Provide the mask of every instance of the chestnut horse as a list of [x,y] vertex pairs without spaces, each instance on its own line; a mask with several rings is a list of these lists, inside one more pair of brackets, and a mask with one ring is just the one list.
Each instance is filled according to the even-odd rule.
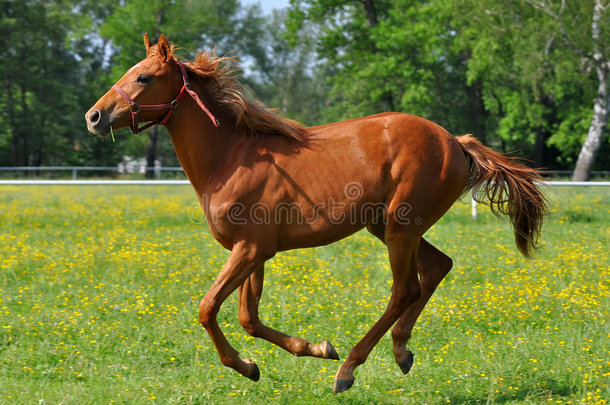
[[314,344],[262,325],[257,310],[263,287],[264,263],[279,251],[330,244],[365,228],[387,246],[393,279],[390,301],[383,315],[351,351],[336,373],[333,389],[337,393],[349,389],[354,381],[354,369],[365,361],[376,344],[392,326],[393,350],[396,362],[405,374],[412,368],[413,355],[406,347],[416,320],[442,279],[452,267],[452,260],[422,237],[462,194],[473,189],[486,198],[494,211],[509,215],[519,250],[527,257],[535,250],[546,203],[536,184],[539,178],[537,172],[488,148],[469,135],[454,137],[441,127],[424,119],[404,113],[387,113],[309,128],[281,117],[246,96],[231,72],[231,59],[216,57],[213,52],[199,54],[193,62],[179,62],[164,35],[154,47],[145,35],[146,58],[131,68],[85,115],[90,132],[106,136],[110,130],[128,126],[138,133],[139,121],[166,125],[181,165],[197,193],[213,236],[232,253],[219,275],[200,303],[199,320],[211,337],[222,363],[256,382],[261,374],[255,362],[241,358],[220,330],[216,316],[224,300],[235,290],[239,289],[239,322],[251,336],[263,338],[298,356],[338,359],[337,352],[328,341]]

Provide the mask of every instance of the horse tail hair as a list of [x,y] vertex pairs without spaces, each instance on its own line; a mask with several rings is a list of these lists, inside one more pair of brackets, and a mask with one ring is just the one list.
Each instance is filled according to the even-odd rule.
[[474,201],[485,203],[485,196],[492,211],[496,216],[500,213],[508,215],[513,226],[516,244],[520,252],[527,258],[531,258],[533,252],[538,250],[537,244],[542,225],[543,218],[547,213],[546,198],[536,184],[542,180],[539,172],[520,163],[514,158],[508,157],[485,146],[471,135],[464,135],[456,138],[462,147],[466,155],[471,158],[469,178],[463,191],[465,193],[472,189]]

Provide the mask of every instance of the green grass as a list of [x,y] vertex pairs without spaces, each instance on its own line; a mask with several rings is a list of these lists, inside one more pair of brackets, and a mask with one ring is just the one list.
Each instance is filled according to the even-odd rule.
[[[458,203],[425,237],[454,259],[455,265],[422,314],[409,345],[416,357],[412,372],[405,378],[393,360],[390,335],[386,335],[357,372],[355,387],[342,394],[331,393],[332,378],[341,362],[295,357],[265,341],[248,337],[237,321],[236,293],[229,297],[218,316],[222,329],[243,357],[254,358],[261,370],[261,379],[257,384],[222,366],[209,338],[197,321],[198,304],[229,255],[210,236],[205,225],[189,221],[189,209],[196,200],[191,187],[4,187],[0,196],[0,403],[130,404],[325,403],[353,404],[386,403],[579,403],[604,404],[610,396],[610,258],[610,189],[584,188],[549,190],[552,215],[543,230],[543,249],[537,259],[529,261],[518,256],[507,221],[496,219],[482,206],[476,222],[469,217],[469,203]],[[268,263],[260,312],[264,323],[315,342],[329,338],[343,358],[379,317],[386,305],[392,281],[384,247],[364,231],[331,246],[281,253]]]

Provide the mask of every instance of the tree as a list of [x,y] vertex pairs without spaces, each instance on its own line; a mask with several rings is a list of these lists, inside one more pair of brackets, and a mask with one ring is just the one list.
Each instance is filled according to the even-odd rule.
[[607,125],[610,107],[610,91],[608,87],[610,83],[610,34],[607,28],[610,24],[610,3],[597,0],[570,2],[566,0],[556,1],[546,0],[524,0],[552,20],[559,44],[575,53],[587,66],[595,71],[597,78],[597,93],[593,101],[593,112],[588,132],[579,154],[573,177],[573,181],[585,181],[589,180],[592,168],[603,141],[604,131]]
[[68,35],[67,24],[72,18],[63,6],[53,1],[43,0],[24,0],[20,1],[2,0],[2,11],[0,15],[0,28],[2,35],[0,49],[0,71],[3,81],[2,114],[0,120],[5,131],[4,136],[5,142],[10,145],[8,153],[3,154],[0,159],[15,165],[38,165],[60,161],[65,153],[71,149],[70,140],[74,138],[77,130],[74,124],[79,110],[77,92],[79,68],[76,58],[65,48],[65,42]]
[[263,36],[258,38],[263,52],[248,67],[246,74],[243,79],[244,84],[253,89],[259,99],[267,105],[277,109],[283,115],[310,125],[322,124],[322,114],[328,90],[323,75],[323,70],[319,68],[316,62],[315,43],[318,26],[314,24],[306,25],[298,32],[299,42],[291,44],[286,37],[286,24],[288,19],[286,10],[274,10],[273,15],[262,23]]
[[[468,62],[468,80],[477,80],[483,84],[483,94],[486,108],[496,120],[499,136],[511,147],[523,148],[534,147],[531,155],[539,166],[545,164],[573,167],[574,156],[580,152],[574,176],[575,180],[588,179],[595,157],[603,139],[603,128],[607,124],[608,106],[608,43],[607,32],[601,27],[608,26],[608,13],[598,0],[575,1],[559,0],[523,0],[505,3],[488,0],[458,0],[458,7],[466,12],[460,26],[465,48],[473,50]],[[550,154],[557,154],[556,162],[548,161]],[[593,108],[582,108],[593,100]],[[580,134],[589,133],[584,142]]]
[[456,132],[468,132],[481,129],[481,119],[469,119],[473,115],[480,116],[480,101],[476,96],[476,89],[467,87],[465,78],[466,66],[463,54],[454,45],[456,32],[452,27],[452,15],[447,1],[378,0],[292,0],[290,11],[292,32],[313,20],[322,26],[317,48],[318,55],[325,64],[332,86],[326,120],[338,120],[385,111],[402,111],[420,115],[440,123]]
[[102,94],[107,91],[112,79],[112,70],[111,59],[112,51],[107,38],[101,38],[99,34],[102,25],[120,4],[113,0],[75,0],[63,3],[73,17],[69,25],[71,31],[66,42],[66,46],[71,54],[75,55],[78,61],[79,77],[77,96],[79,105],[78,119],[75,123],[79,129],[73,141],[74,155],[65,157],[63,164],[75,165],[108,166],[116,164],[117,156],[124,154],[129,142],[119,137],[113,142],[109,139],[91,135],[87,130],[83,117],[85,113]]
[[[585,133],[588,119],[589,134],[578,162],[588,162],[589,171],[602,139],[607,120],[608,26],[607,6],[600,0],[571,1],[565,0],[520,0],[508,2],[489,0],[434,0],[428,1],[404,0],[293,0],[290,12],[293,30],[310,21],[324,21],[317,49],[319,57],[326,63],[332,84],[330,108],[327,113],[328,119],[340,119],[387,110],[405,111],[432,119],[456,133],[473,132],[485,142],[504,151],[511,151],[534,161],[534,165],[555,168],[571,167],[584,139],[574,134]],[[595,98],[593,111],[582,107]]]
[[[70,0],[61,2],[46,0],[0,0],[2,7],[0,14],[0,72],[3,90],[0,94],[0,165],[63,164],[111,165],[116,163],[117,157],[127,153],[139,155],[145,150],[150,166],[159,155],[166,164],[178,164],[169,139],[153,130],[142,137],[116,137],[116,142],[89,135],[82,120],[85,112],[126,70],[144,56],[142,34],[147,31],[154,41],[162,31],[183,48],[178,53],[191,59],[197,51],[204,48],[216,48],[218,53],[238,55],[251,67],[246,81],[275,97],[276,93],[271,88],[279,85],[279,81],[259,81],[273,70],[273,77],[278,80],[285,72],[278,69],[273,59],[282,52],[275,46],[281,43],[279,31],[270,36],[265,32],[269,25],[259,6],[241,7],[239,0],[216,1],[164,0],[127,0],[120,2],[109,0]],[[295,92],[306,88],[299,82],[298,65],[293,65]],[[276,41],[274,46],[265,41]]]
[[549,50],[543,47],[552,42],[552,37],[539,27],[543,24],[529,8],[518,2],[500,4],[490,1],[457,0],[453,11],[464,10],[454,22],[456,33],[456,44],[467,57],[467,83],[478,88],[485,111],[488,133],[484,135],[485,142],[505,151],[512,151],[532,160],[538,167],[548,164],[547,140],[552,136],[553,125],[556,121],[557,99],[553,94],[556,83]]
[[[175,16],[176,13],[183,13],[187,11],[181,8],[187,4],[179,4],[176,8],[173,0],[144,1],[140,0],[129,0],[121,7],[116,8],[101,27],[100,34],[103,38],[108,38],[115,49],[113,56],[113,75],[115,80],[121,77],[128,68],[144,57],[142,38],[143,33],[148,33],[152,42],[155,43],[163,32],[169,35],[178,34],[166,25],[171,24],[172,18],[184,18],[187,32],[190,25],[188,16],[193,14]],[[155,126],[144,133],[147,141],[145,149],[146,164],[148,168],[155,166],[159,141],[159,127]],[[147,171],[145,176],[150,177],[154,176],[154,171]],[[147,12],[139,12],[144,9]]]
[[[108,38],[115,51],[112,58],[114,80],[118,79],[128,68],[144,57],[144,50],[141,39],[143,34],[147,32],[154,44],[162,32],[181,48],[181,56],[192,57],[199,49],[214,48],[222,55],[236,50],[243,56],[252,58],[264,66],[265,49],[260,40],[263,36],[263,18],[259,7],[242,8],[238,0],[216,1],[162,0],[129,0],[121,7],[116,8],[103,25],[100,32],[101,38]],[[148,167],[154,166],[159,146],[166,151],[172,150],[168,136],[159,136],[160,133],[166,134],[165,130],[157,126],[147,131],[146,159]],[[171,152],[173,160],[176,156]]]

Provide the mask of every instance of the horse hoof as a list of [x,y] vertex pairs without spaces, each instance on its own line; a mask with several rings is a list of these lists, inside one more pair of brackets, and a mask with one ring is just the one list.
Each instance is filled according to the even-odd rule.
[[339,393],[347,390],[353,386],[355,380],[353,379],[349,380],[343,379],[335,379],[334,381],[333,388],[333,392],[335,393]]
[[327,359],[340,360],[339,356],[337,352],[330,342],[326,340],[323,340],[320,345],[321,346],[324,353],[324,358]]
[[260,377],[260,370],[256,364],[257,363],[255,363],[249,359],[245,359],[244,362],[246,362],[252,369],[247,377],[248,378],[255,382],[259,381]]
[[414,356],[412,352],[411,351],[407,351],[408,353],[407,357],[402,361],[398,364],[401,370],[405,375],[409,372],[412,367],[414,360]]

